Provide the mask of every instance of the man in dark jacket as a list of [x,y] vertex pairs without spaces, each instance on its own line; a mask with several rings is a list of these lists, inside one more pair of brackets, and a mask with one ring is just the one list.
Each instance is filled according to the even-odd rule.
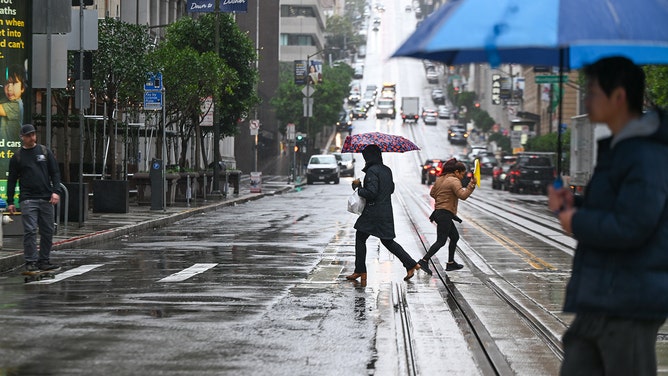
[[355,248],[356,253],[355,272],[345,278],[352,280],[361,279],[362,283],[366,283],[367,273],[365,261],[366,257],[366,240],[372,235],[379,238],[384,246],[401,261],[408,272],[404,280],[412,278],[415,271],[420,268],[419,264],[394,240],[395,236],[391,195],[395,189],[391,169],[383,164],[381,150],[377,145],[369,145],[364,148],[362,153],[366,163],[362,170],[365,174],[363,186],[357,179],[353,183],[353,189],[358,189],[358,195],[366,200],[366,204],[354,227],[356,231]]
[[[9,173],[7,183],[8,210],[12,215],[16,210],[14,203],[15,188],[18,179],[20,188],[19,199],[22,219],[24,230],[24,254],[27,271],[48,270],[56,270],[60,267],[50,262],[50,255],[54,230],[54,207],[59,201],[60,174],[57,162],[53,154],[45,147],[36,143],[36,134],[34,126],[30,124],[25,124],[21,128],[22,147],[11,157],[9,165]],[[38,253],[36,239],[38,228],[40,236],[40,247]]]
[[577,314],[563,338],[565,352],[561,375],[655,375],[657,371],[655,348],[658,330],[668,315],[668,168],[668,122],[656,112],[643,113],[644,73],[628,59],[617,57],[603,59],[584,69],[588,80],[586,104],[591,123],[607,123],[613,136],[599,143],[596,168],[582,200],[576,200],[569,190],[550,188],[549,206],[558,217],[563,229],[572,234],[579,241],[575,251],[571,278],[567,286],[564,311]]

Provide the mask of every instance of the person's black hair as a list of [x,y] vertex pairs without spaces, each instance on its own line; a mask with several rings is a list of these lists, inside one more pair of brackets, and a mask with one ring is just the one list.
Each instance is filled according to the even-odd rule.
[[624,57],[611,57],[601,59],[594,63],[584,67],[584,73],[588,79],[597,81],[604,93],[609,97],[614,89],[621,87],[626,91],[627,103],[630,111],[637,114],[642,114],[643,110],[645,83],[645,75],[643,70],[629,59]]

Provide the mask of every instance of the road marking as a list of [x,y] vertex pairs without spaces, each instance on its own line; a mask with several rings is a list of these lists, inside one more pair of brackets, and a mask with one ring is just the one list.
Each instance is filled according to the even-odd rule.
[[68,270],[64,272],[57,274],[54,279],[45,279],[29,283],[36,284],[50,284],[54,283],[59,282],[67,278],[83,274],[92,270],[99,267],[103,266],[105,264],[92,264],[88,265],[83,265],[73,269]]
[[173,274],[158,281],[159,282],[178,282],[183,281],[196,275],[204,272],[218,265],[217,263],[201,263],[199,264],[195,264],[192,266],[177,273]]

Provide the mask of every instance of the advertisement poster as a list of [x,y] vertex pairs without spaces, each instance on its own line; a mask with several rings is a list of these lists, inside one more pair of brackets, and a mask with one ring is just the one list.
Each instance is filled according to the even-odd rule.
[[28,71],[32,37],[31,32],[29,9],[30,1],[3,1],[0,7],[0,84],[2,88],[0,92],[0,197],[6,200],[6,183],[9,161],[15,150],[22,145],[19,136],[21,125],[30,121],[30,76]]

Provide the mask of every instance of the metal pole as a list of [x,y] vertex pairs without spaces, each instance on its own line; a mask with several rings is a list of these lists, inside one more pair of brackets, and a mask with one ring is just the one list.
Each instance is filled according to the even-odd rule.
[[[83,220],[84,212],[83,210],[84,206],[83,174],[84,148],[83,136],[84,138],[84,115],[83,108],[84,98],[83,71],[84,58],[83,56],[84,32],[83,28],[84,14],[84,9],[85,7],[81,1],[79,16],[80,16],[79,27],[79,37],[80,41],[79,52],[79,111],[80,145],[79,151],[80,155],[79,162],[79,190],[78,194],[79,212],[78,218],[80,227],[83,227],[84,218]],[[46,106],[50,108],[50,103]]]
[[[51,17],[47,16],[47,63],[47,77],[46,100],[47,105],[46,108],[46,147],[51,150],[51,108],[52,94],[51,90],[52,86],[51,79],[52,79],[51,74],[52,45]],[[47,15],[51,15],[51,1],[47,1]]]
[[[259,54],[260,49],[259,46],[259,6],[260,0],[256,0],[256,54],[260,55]],[[258,171],[258,133],[254,137],[254,171]],[[256,69],[259,73],[259,56],[256,56],[256,60],[255,65]],[[259,121],[258,116],[257,104],[255,107],[255,120]],[[259,91],[259,81],[256,84],[256,91]]]
[[[211,195],[215,197],[221,197],[222,195],[220,191],[220,177],[219,179],[220,169],[219,142],[220,138],[220,115],[218,107],[218,103],[216,103],[216,97],[221,93],[216,93],[213,97],[214,108],[213,145],[214,162],[213,171],[213,179]],[[220,1],[214,1],[215,5],[215,24],[214,47],[217,57],[219,57],[220,33],[220,23],[219,19],[220,15]]]
[[162,88],[162,107],[163,129],[162,155],[163,159],[162,167],[163,189],[163,211],[166,211],[166,193],[167,189],[166,170],[167,159],[166,148],[166,91],[163,83]]

